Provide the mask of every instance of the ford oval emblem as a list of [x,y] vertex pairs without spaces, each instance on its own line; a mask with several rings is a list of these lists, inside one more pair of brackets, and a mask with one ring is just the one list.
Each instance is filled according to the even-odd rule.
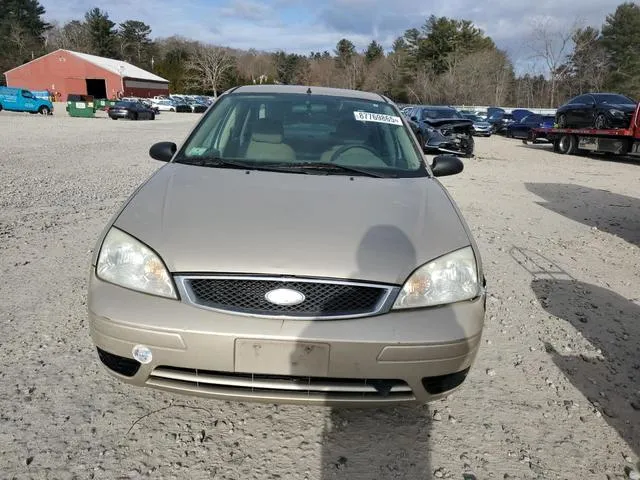
[[296,290],[285,288],[280,288],[268,291],[265,295],[265,299],[271,303],[276,305],[283,306],[292,306],[297,305],[304,302],[305,298],[304,294]]

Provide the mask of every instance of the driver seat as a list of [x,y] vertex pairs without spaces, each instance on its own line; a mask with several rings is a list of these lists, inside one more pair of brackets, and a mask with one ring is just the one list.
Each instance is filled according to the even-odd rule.
[[[353,118],[345,118],[338,123],[336,134],[335,133],[338,143],[322,154],[320,158],[321,162],[330,162],[332,157],[335,152],[343,147],[350,145],[356,146],[361,145],[367,147],[370,133],[369,128],[366,124]],[[384,161],[367,150],[355,148],[353,148],[340,155],[340,164],[357,166],[387,167]]]

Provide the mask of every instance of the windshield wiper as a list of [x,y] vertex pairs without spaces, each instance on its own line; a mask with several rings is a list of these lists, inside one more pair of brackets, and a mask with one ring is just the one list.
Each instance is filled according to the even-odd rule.
[[388,175],[356,167],[346,166],[341,164],[321,162],[309,162],[306,163],[278,164],[278,167],[290,170],[315,170],[327,172],[334,171],[340,171],[354,173],[361,175],[379,178],[388,178],[398,176],[396,175]]
[[176,160],[176,163],[182,163],[199,166],[212,167],[224,167],[248,170],[259,170],[283,172],[287,170],[276,166],[268,165],[259,165],[246,163],[234,160],[226,159],[216,156],[203,156],[201,157],[183,157]]
[[378,178],[383,178],[398,177],[394,174],[388,175],[360,168],[331,163],[323,162],[290,163],[250,164],[234,160],[226,159],[216,156],[202,156],[200,157],[184,157],[176,159],[176,163],[182,163],[199,166],[214,167],[224,167],[251,170],[259,170],[280,172],[303,171],[310,171],[314,170],[327,172],[334,171],[348,172]]

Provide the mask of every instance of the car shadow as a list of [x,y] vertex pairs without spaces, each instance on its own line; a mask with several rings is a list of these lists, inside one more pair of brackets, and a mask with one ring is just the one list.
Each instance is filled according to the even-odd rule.
[[[428,405],[389,406],[375,408],[331,407],[329,418],[322,435],[321,480],[344,479],[380,480],[392,478],[421,479],[433,478],[430,456],[430,443],[432,415]],[[401,264],[407,266],[406,276],[410,275],[419,260],[411,240],[400,229],[391,225],[378,225],[367,230],[360,243],[356,254],[357,270],[349,276],[353,281],[379,277],[380,272],[395,272]],[[371,333],[362,332],[363,341],[376,342],[375,329]],[[357,370],[360,359],[354,354],[351,370]],[[377,392],[377,397],[384,397],[389,394],[384,387]],[[301,335],[301,342],[307,332],[311,338],[318,338],[308,330]],[[460,327],[460,339],[465,337]],[[388,341],[391,345],[395,340],[389,337]],[[364,379],[371,383],[371,379]]]
[[604,190],[573,184],[553,183],[524,183],[527,190],[542,198],[544,202],[536,202],[537,204],[573,220],[617,236],[632,244],[640,246],[640,198],[631,197]]
[[569,323],[590,345],[589,352],[578,355],[567,355],[557,351],[549,342],[545,342],[546,349],[555,364],[566,377],[584,396],[634,451],[636,455],[640,454],[640,392],[640,305],[608,289],[577,280],[543,255],[514,247],[511,251],[512,257],[532,275],[531,288],[542,307],[550,314]]
[[[359,409],[332,407],[328,422],[323,433],[321,463],[321,480],[340,479],[383,479],[399,475],[404,478],[430,478],[429,443],[430,417],[428,407],[418,408],[412,406]],[[398,227],[381,225],[370,228],[363,237],[357,251],[357,270],[349,276],[355,280],[370,278],[380,271],[399,265],[416,263],[416,252],[411,242]]]

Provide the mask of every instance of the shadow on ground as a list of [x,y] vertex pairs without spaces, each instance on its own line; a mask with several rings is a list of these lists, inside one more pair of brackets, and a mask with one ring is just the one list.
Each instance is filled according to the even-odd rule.
[[511,251],[512,258],[533,276],[531,287],[542,307],[550,314],[571,324],[594,348],[594,354],[564,355],[547,343],[547,349],[556,365],[580,392],[601,411],[605,419],[638,455],[640,454],[640,358],[640,305],[608,289],[576,280],[551,260],[537,253],[515,247]]
[[415,479],[424,479],[433,478],[429,460],[430,415],[427,407],[400,407],[380,409],[332,409],[330,423],[325,429],[323,437],[321,480],[340,479],[358,480]]
[[546,208],[573,220],[617,236],[632,244],[640,246],[640,198],[632,197],[613,193],[607,190],[596,189],[579,185],[556,183],[526,183],[525,185],[528,190],[545,200],[537,203]]
[[547,346],[554,362],[572,383],[591,402],[599,405],[605,419],[636,452],[640,454],[640,343],[640,306],[608,289],[582,282],[569,280],[533,279],[531,286],[538,299],[547,312],[570,323],[578,331],[595,347],[601,351],[601,355],[587,356],[564,355]]

